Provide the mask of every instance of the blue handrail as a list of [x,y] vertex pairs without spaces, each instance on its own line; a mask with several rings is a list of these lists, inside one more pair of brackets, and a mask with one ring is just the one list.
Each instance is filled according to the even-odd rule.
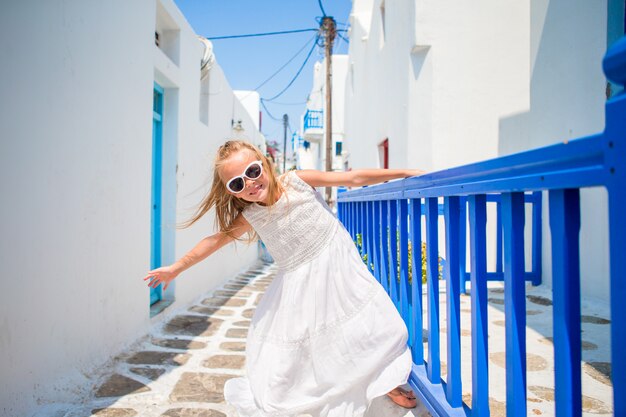
[[[626,416],[626,329],[626,309],[622,306],[626,296],[626,216],[622,213],[626,203],[626,93],[621,93],[606,103],[605,130],[601,133],[584,138],[517,154],[338,194],[338,216],[352,236],[362,238],[362,252],[373,265],[373,273],[396,304],[409,329],[409,343],[414,364],[410,382],[434,416],[489,416],[487,302],[487,279],[503,279],[505,284],[506,396],[507,417],[527,415],[525,280],[529,278],[538,284],[541,260],[533,255],[533,272],[525,273],[524,244],[525,203],[529,200],[540,208],[533,213],[533,251],[541,252],[540,192],[547,191],[549,199],[549,222],[551,233],[553,305],[555,384],[556,416],[581,416],[581,328],[579,239],[580,221],[580,188],[603,186],[608,191],[610,279],[611,351],[614,416]],[[470,408],[463,404],[461,396],[460,315],[460,295],[465,283],[465,225],[469,221],[471,299],[472,403]],[[447,319],[447,383],[443,383],[440,374],[439,341],[438,248],[439,198],[443,198],[443,213],[445,224],[445,267]],[[408,280],[407,263],[408,243],[413,248],[422,248],[422,215],[425,215],[427,262],[428,309],[425,323],[428,333],[428,358],[424,358],[422,335],[422,279]],[[490,200],[498,203],[498,233],[502,230],[501,248],[503,261],[492,276],[487,272],[486,229],[487,204]],[[616,43],[606,54],[603,65],[607,78],[622,87],[626,81],[626,36]],[[421,278],[421,250],[412,249],[413,277]],[[401,250],[399,262],[397,258],[398,238]]]
[[313,129],[311,128],[319,129],[323,129],[324,124],[323,115],[323,110],[307,110],[304,117],[304,130]]

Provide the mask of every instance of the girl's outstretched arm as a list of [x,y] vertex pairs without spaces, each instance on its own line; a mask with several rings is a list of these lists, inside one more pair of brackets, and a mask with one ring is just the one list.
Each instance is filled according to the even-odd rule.
[[350,171],[335,171],[329,172],[313,170],[303,170],[297,171],[297,175],[303,180],[313,187],[319,187],[342,186],[355,187],[375,184],[395,179],[403,178],[425,174],[425,171],[414,169],[359,169]]
[[143,281],[149,280],[148,286],[155,288],[160,284],[164,283],[163,289],[166,290],[170,282],[177,277],[180,273],[206,258],[222,247],[231,242],[236,238],[238,238],[250,230],[251,226],[240,213],[234,221],[233,237],[221,232],[221,231],[203,239],[195,245],[195,247],[173,264],[155,269],[148,272]]

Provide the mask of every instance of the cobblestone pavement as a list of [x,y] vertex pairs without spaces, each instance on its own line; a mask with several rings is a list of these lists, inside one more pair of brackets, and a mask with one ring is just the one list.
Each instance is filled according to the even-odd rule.
[[[233,278],[204,297],[201,302],[189,308],[151,331],[149,336],[130,352],[118,356],[103,373],[104,378],[80,405],[52,404],[43,408],[36,416],[55,417],[145,417],[237,417],[235,409],[224,402],[223,387],[226,380],[244,374],[245,364],[245,342],[251,317],[263,293],[273,278],[275,272],[272,265],[261,264]],[[375,400],[368,411],[367,417],[395,417],[430,416],[422,405],[410,412],[395,405],[385,396]]]
[[[245,373],[245,342],[251,318],[259,301],[276,273],[272,265],[260,264],[228,281],[202,298],[200,302],[179,313],[162,325],[154,327],[150,335],[131,351],[119,356],[100,374],[105,376],[80,404],[51,404],[43,407],[34,417],[133,417],[237,417],[235,410],[224,402],[223,387],[226,380]],[[527,377],[528,415],[554,416],[554,375],[552,335],[552,306],[550,289],[544,286],[534,287],[527,287]],[[612,416],[612,393],[610,357],[610,315],[606,305],[583,299],[582,306],[582,358],[583,416]],[[505,372],[504,291],[501,283],[490,283],[488,315],[489,325],[489,371],[491,416],[505,416],[506,395]],[[471,300],[469,295],[461,295],[461,334],[463,399],[466,404],[471,405]],[[430,416],[423,405],[409,412],[397,406],[384,396],[375,400],[368,411],[367,417],[397,417]],[[446,327],[445,285],[441,282],[440,293],[442,378],[446,379]],[[428,332],[424,330],[424,342],[428,341]],[[428,354],[428,344],[424,343],[426,358]]]

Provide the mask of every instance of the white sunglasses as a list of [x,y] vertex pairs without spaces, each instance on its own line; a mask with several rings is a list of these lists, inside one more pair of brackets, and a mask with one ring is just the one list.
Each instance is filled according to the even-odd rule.
[[226,188],[233,193],[237,194],[243,191],[245,187],[245,178],[253,180],[258,179],[262,175],[263,169],[262,165],[262,161],[258,160],[259,161],[254,161],[249,164],[241,175],[231,178],[226,184]]

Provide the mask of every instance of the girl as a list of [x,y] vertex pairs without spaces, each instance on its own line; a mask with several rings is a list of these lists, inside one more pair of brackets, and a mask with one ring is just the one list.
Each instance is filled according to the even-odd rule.
[[220,231],[204,239],[174,264],[150,271],[144,279],[154,288],[163,282],[164,288],[183,271],[247,233],[251,240],[258,234],[277,264],[278,272],[260,302],[251,321],[246,347],[246,377],[228,380],[223,390],[226,401],[236,407],[241,417],[294,416],[301,414],[324,417],[362,416],[373,399],[386,393],[397,405],[413,409],[417,403],[414,394],[399,387],[407,381],[412,362],[407,345],[407,329],[391,300],[364,264],[350,236],[313,187],[344,186],[361,186],[422,174],[421,170],[354,170],[349,172],[291,171],[277,178],[271,162],[255,147],[243,141],[228,141],[218,149],[211,191],[186,226],[190,226],[214,206]]

